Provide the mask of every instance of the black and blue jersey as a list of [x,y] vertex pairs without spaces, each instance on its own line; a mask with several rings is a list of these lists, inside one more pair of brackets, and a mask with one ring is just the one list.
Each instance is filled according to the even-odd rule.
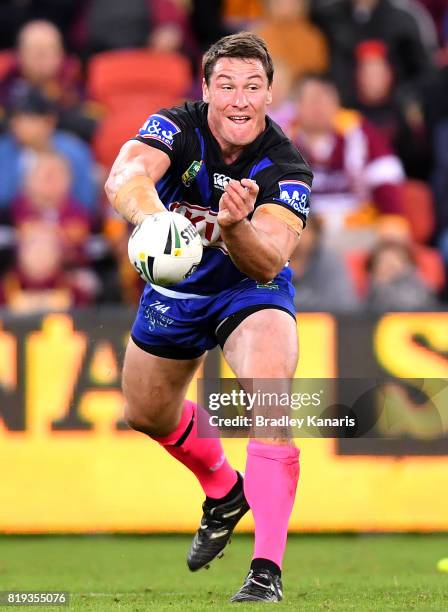
[[[267,117],[265,130],[242,153],[232,164],[224,163],[219,145],[208,127],[207,116],[208,105],[202,102],[195,102],[159,112],[150,116],[136,136],[137,140],[165,152],[171,160],[170,168],[156,185],[159,196],[166,208],[184,215],[194,224],[202,239],[204,250],[202,262],[190,277],[170,288],[181,294],[213,295],[230,288],[247,278],[234,264],[229,256],[221,236],[217,218],[219,210],[219,201],[229,180],[254,179],[260,188],[255,207],[269,203],[285,207],[299,217],[305,225],[309,210],[309,200],[312,178],[311,171],[299,152],[276,124]],[[290,280],[290,274],[286,266],[278,275]]]

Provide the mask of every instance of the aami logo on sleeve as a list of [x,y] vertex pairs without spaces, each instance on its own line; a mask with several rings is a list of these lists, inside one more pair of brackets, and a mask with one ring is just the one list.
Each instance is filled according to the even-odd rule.
[[301,213],[307,217],[309,213],[309,202],[311,190],[307,184],[301,181],[293,180],[288,181],[280,181],[279,183],[280,197],[276,200],[289,206],[294,210]]
[[154,139],[163,143],[171,149],[172,149],[174,141],[174,136],[182,131],[171,119],[159,114],[152,114],[147,120],[140,130],[138,135],[146,139]]

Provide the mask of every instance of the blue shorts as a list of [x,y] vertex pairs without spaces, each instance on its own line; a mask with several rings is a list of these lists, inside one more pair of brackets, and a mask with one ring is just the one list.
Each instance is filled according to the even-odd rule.
[[196,358],[219,344],[223,347],[225,342],[234,329],[249,315],[259,310],[271,308],[287,311],[295,320],[294,289],[291,283],[284,278],[278,277],[266,285],[262,285],[251,279],[245,279],[233,287],[213,296],[193,296],[180,294],[167,288],[146,286],[140,301],[138,312],[131,331],[131,336],[136,345],[151,354],[173,359],[189,359]]

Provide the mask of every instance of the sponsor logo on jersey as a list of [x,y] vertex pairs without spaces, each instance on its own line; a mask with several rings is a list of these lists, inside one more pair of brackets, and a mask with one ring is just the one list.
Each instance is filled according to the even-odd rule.
[[214,188],[224,191],[231,178],[223,174],[219,173],[214,173],[213,176]]
[[202,244],[206,247],[212,247],[220,249],[224,254],[228,253],[221,235],[220,227],[217,220],[218,212],[210,209],[210,207],[205,207],[184,201],[175,202],[169,204],[169,210],[180,214],[186,217],[192,224],[201,238]]
[[152,114],[147,120],[139,131],[138,135],[146,139],[152,139],[157,140],[166,145],[169,149],[173,148],[175,134],[180,133],[180,129],[171,119],[159,114]]
[[185,186],[188,187],[190,186],[198,174],[204,161],[196,161],[195,159],[187,169],[182,175],[182,181]]
[[307,217],[309,213],[309,202],[311,190],[307,184],[301,181],[293,180],[288,181],[279,181],[279,189],[280,193],[279,198],[275,198],[275,200],[287,205],[297,212],[301,213]]

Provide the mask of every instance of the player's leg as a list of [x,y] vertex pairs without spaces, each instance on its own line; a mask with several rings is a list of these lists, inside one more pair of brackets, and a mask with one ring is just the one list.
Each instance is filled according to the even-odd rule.
[[203,507],[204,515],[199,529],[194,538],[187,560],[189,568],[193,571],[205,566],[219,554],[225,546],[238,519],[249,509],[244,497],[242,478],[229,464],[223,451],[218,432],[210,431],[206,439],[198,436],[198,421],[203,413],[202,423],[209,418],[203,408],[183,399],[194,372],[206,352],[217,345],[210,319],[214,317],[210,310],[216,298],[183,297],[168,289],[159,290],[146,286],[133,327],[124,369],[124,390],[128,402],[127,417],[133,427],[150,435],[172,455],[194,472],[203,487],[206,497]]
[[[291,439],[275,437],[271,439],[250,439],[248,446],[248,453],[244,484],[245,495],[253,512],[255,524],[255,543],[251,571],[244,585],[232,600],[237,601],[258,600],[277,601],[282,598],[280,577],[283,557],[286,544],[288,524],[294,502],[299,473],[299,452]],[[227,338],[223,347],[225,358],[239,379],[283,379],[289,392],[288,381],[294,376],[298,358],[298,345],[295,319],[286,311],[275,309],[263,309],[250,315],[239,323]]]
[[138,347],[131,338],[127,348],[123,369],[123,390],[126,404],[125,411],[125,419],[131,428],[146,434],[160,444],[174,457],[194,473],[208,498],[223,498],[233,489],[238,480],[236,472],[232,468],[225,457],[219,437],[211,438],[198,438],[197,433],[198,413],[201,409],[193,402],[184,399],[188,386],[203,357],[191,359],[172,359],[156,356]]

